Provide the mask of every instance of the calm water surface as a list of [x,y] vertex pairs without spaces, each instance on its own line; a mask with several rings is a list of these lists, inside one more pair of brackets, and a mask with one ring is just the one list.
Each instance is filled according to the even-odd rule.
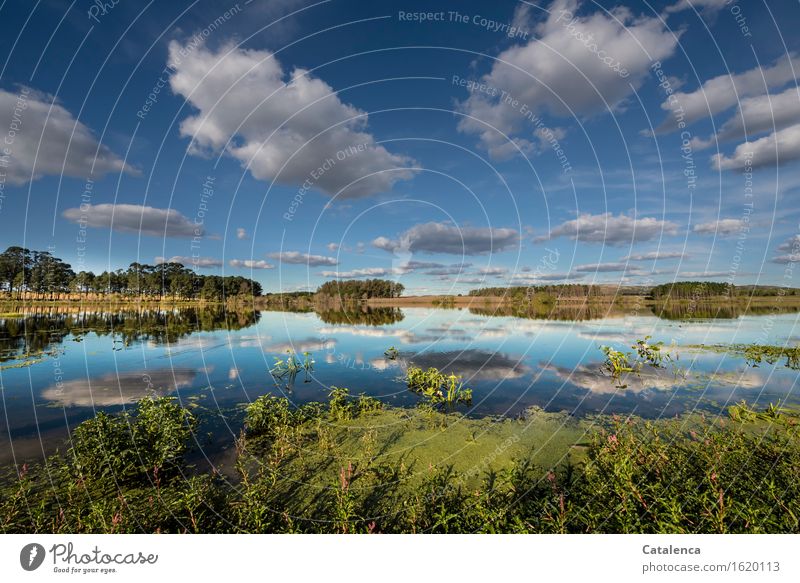
[[[533,406],[580,416],[597,413],[632,413],[646,417],[671,416],[695,409],[716,412],[741,399],[761,405],[777,401],[798,404],[797,373],[778,364],[751,368],[739,357],[691,349],[686,345],[726,343],[795,344],[800,338],[797,313],[707,320],[670,320],[641,316],[626,316],[584,321],[558,321],[482,315],[464,309],[402,308],[349,313],[263,312],[245,315],[198,311],[63,315],[0,319],[0,387],[2,394],[0,425],[0,453],[3,462],[41,456],[68,437],[68,428],[100,411],[118,411],[146,395],[172,395],[204,417],[205,448],[230,442],[241,428],[241,405],[267,393],[284,394],[297,403],[326,399],[330,386],[348,387],[353,394],[366,393],[395,406],[413,406],[418,400],[403,383],[404,369],[410,364],[457,373],[474,392],[473,405],[463,411],[470,415],[518,415]],[[628,378],[624,390],[600,372],[602,344],[628,351],[636,339],[648,336],[675,345],[683,375],[670,370],[647,369],[642,376]],[[313,353],[313,372],[298,375],[293,382],[273,380],[268,371],[287,350]],[[384,352],[393,345],[400,353],[396,360],[385,359]]]

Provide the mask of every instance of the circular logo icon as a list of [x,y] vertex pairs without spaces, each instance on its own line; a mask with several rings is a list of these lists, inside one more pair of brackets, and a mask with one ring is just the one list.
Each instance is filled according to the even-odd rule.
[[45,558],[45,550],[43,546],[37,543],[30,543],[23,547],[20,553],[20,563],[23,569],[27,571],[33,571],[40,567]]

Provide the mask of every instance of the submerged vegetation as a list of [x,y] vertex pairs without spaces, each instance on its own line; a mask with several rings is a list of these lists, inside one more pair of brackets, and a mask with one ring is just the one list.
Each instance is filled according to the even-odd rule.
[[743,357],[750,366],[755,367],[759,366],[763,362],[770,364],[774,364],[783,361],[785,367],[795,370],[800,370],[800,346],[758,345],[760,344],[733,344],[731,345],[696,345],[695,347],[716,352],[729,354]]
[[[72,446],[63,457],[50,458],[46,465],[8,467],[0,493],[0,532],[107,533],[164,532],[313,532],[352,533],[403,532],[669,533],[800,532],[800,446],[797,414],[774,407],[758,412],[743,404],[732,407],[726,421],[696,417],[651,423],[621,418],[597,419],[593,425],[569,429],[569,441],[580,445],[571,458],[567,441],[561,454],[542,455],[537,440],[550,441],[566,420],[535,412],[525,422],[452,419],[446,430],[427,430],[419,413],[386,408],[370,397],[351,398],[347,389],[333,389],[328,402],[294,407],[287,399],[264,395],[247,407],[230,475],[203,472],[187,463],[187,452],[196,445],[197,419],[171,399],[144,399],[134,412],[113,416],[101,414],[79,425],[72,435]],[[424,463],[427,447],[436,440],[445,448]]]

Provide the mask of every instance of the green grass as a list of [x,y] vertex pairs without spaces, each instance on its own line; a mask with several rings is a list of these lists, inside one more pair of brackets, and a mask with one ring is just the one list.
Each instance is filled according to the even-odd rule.
[[169,399],[144,399],[135,411],[117,416],[100,415],[81,424],[72,434],[72,448],[62,457],[52,456],[45,465],[7,467],[0,493],[0,531],[36,533],[135,532],[442,532],[631,533],[800,532],[800,448],[797,413],[774,407],[757,412],[743,404],[732,407],[728,419],[709,420],[699,416],[650,423],[635,419],[601,418],[579,421],[566,415],[532,411],[523,419],[467,419],[453,414],[386,407],[367,397],[351,397],[347,389],[337,389],[327,402],[293,407],[286,399],[264,396],[248,406],[228,479],[217,473],[202,473],[186,464],[186,454],[195,443],[196,417]]

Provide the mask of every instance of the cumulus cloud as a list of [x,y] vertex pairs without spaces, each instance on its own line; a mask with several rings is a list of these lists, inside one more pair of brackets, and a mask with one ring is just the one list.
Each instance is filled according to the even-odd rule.
[[746,142],[737,146],[730,157],[719,153],[712,156],[712,166],[718,170],[754,169],[762,167],[771,166],[796,160],[800,158],[800,124],[797,124],[751,142]]
[[689,257],[684,252],[656,251],[629,255],[622,258],[623,261],[649,261],[654,260],[682,258]]
[[189,238],[204,235],[204,229],[174,209],[165,209],[132,204],[110,204],[106,203],[79,208],[66,209],[63,213],[63,217],[73,222],[83,224],[95,228],[108,228],[115,231],[126,233],[133,233],[157,237]]
[[718,278],[728,276],[732,274],[730,272],[722,271],[684,271],[679,273],[678,272],[678,277],[685,278]]
[[336,278],[340,279],[368,277],[378,277],[390,275],[402,275],[408,272],[404,270],[396,268],[390,268],[373,267],[369,268],[363,268],[346,271],[323,271],[319,274],[327,278]]
[[230,259],[229,262],[229,266],[237,268],[262,269],[273,269],[275,266],[263,260],[248,260]]
[[[716,114],[736,105],[740,99],[764,94],[767,89],[783,86],[794,79],[793,67],[800,67],[800,62],[794,54],[779,58],[771,67],[763,68],[757,67],[738,74],[726,74],[715,77],[703,83],[701,87],[692,92],[675,92],[672,97],[682,108],[683,121],[688,124]],[[656,128],[656,133],[668,133],[678,129],[673,103],[666,99],[661,105],[662,109],[669,112],[667,118]]]
[[287,72],[273,54],[265,50],[244,49],[228,44],[214,51],[205,46],[196,47],[188,57],[178,58],[183,46],[174,40],[169,47],[169,58],[176,68],[169,81],[172,91],[186,99],[199,112],[181,121],[180,135],[191,138],[190,152],[198,154],[222,151],[241,162],[256,179],[292,184],[301,184],[308,180],[323,193],[348,198],[363,197],[390,190],[397,181],[411,179],[415,162],[406,156],[390,153],[366,131],[367,115],[362,110],[342,102],[330,86],[300,67]]
[[585,264],[579,265],[574,268],[574,271],[586,273],[599,272],[621,272],[629,269],[629,264],[622,262],[607,262],[605,263]]
[[800,252],[795,254],[785,254],[774,257],[770,260],[774,263],[781,264],[797,263],[800,262]]
[[730,0],[680,0],[675,4],[667,7],[665,11],[667,14],[679,12],[692,9],[702,11],[705,13],[713,13],[718,11],[730,3]]
[[332,257],[309,254],[296,251],[282,251],[268,254],[268,257],[287,264],[303,264],[311,266],[334,266],[339,264],[338,260]]
[[209,257],[201,257],[179,256],[176,255],[169,258],[159,256],[154,258],[155,265],[159,265],[165,263],[178,263],[190,267],[209,268],[222,266],[223,264],[222,260]]
[[692,229],[694,233],[703,234],[729,235],[739,233],[745,224],[744,220],[738,219],[721,219],[714,221],[707,222],[694,225]]
[[237,228],[237,232],[236,233],[237,239],[242,240],[248,239],[248,235],[246,229],[242,228]]
[[441,265],[428,269],[423,273],[426,275],[440,276],[451,275],[457,275],[463,273],[467,268],[471,267],[471,263],[465,263],[461,264],[454,264],[449,266]]
[[677,233],[678,225],[672,222],[649,217],[637,218],[622,214],[615,216],[611,213],[606,213],[595,215],[586,213],[580,214],[577,218],[563,223],[550,231],[549,235],[537,238],[537,242],[560,237],[568,237],[574,240],[586,242],[605,243],[611,245],[620,245],[651,240],[663,235],[673,235]]
[[504,267],[486,267],[477,269],[477,273],[481,275],[488,276],[500,276],[506,274],[508,271],[508,269]]
[[[502,158],[517,149],[532,151],[543,146],[527,138],[532,134],[535,139],[541,140],[544,127],[532,119],[533,115],[549,114],[566,117],[589,115],[616,108],[643,82],[653,60],[669,58],[675,50],[678,35],[673,35],[658,18],[636,15],[629,8],[617,7],[608,12],[598,10],[590,14],[574,17],[579,5],[576,0],[557,0],[548,8],[549,16],[537,24],[529,42],[514,46],[500,53],[491,70],[479,80],[490,91],[474,91],[461,105],[461,111],[477,119],[463,118],[458,126],[461,131],[479,135],[482,145],[495,157]],[[552,130],[556,139],[563,138],[563,132],[557,128]],[[512,142],[508,142],[498,134],[498,130],[512,137]],[[516,106],[508,103],[501,91],[517,102]],[[536,128],[519,137],[526,128]]]
[[795,235],[779,245],[777,248],[780,251],[790,251],[795,252],[800,250],[800,235]]
[[386,237],[377,237],[372,243],[375,247],[394,253],[399,251],[467,255],[479,255],[498,252],[518,246],[520,242],[519,232],[510,228],[470,227],[460,227],[445,223],[429,222],[415,225],[393,240]]
[[[776,131],[795,124],[800,117],[800,96],[796,87],[792,87],[783,92],[776,95],[764,95],[742,99],[735,114],[721,127],[716,137],[720,141],[724,141],[743,138],[747,135],[752,136],[768,131]],[[702,144],[710,143],[711,140]]]
[[79,121],[53,97],[27,87],[20,87],[18,92],[0,91],[0,126],[9,132],[7,137],[13,142],[4,144],[10,151],[8,167],[4,169],[8,183],[20,186],[45,175],[62,175],[81,178],[99,177],[112,172],[125,172],[129,174],[138,174],[137,170],[128,165],[108,148],[98,143],[91,129]]
[[580,280],[585,278],[585,273],[566,273],[550,272],[552,273],[515,273],[510,275],[509,282],[513,284],[526,285],[540,284],[546,282],[556,282]]
[[796,263],[800,261],[800,235],[795,235],[779,245],[776,250],[784,253],[772,258],[772,262],[780,264]]
[[339,248],[339,244],[332,242],[327,244],[326,248],[331,252],[336,252]]

